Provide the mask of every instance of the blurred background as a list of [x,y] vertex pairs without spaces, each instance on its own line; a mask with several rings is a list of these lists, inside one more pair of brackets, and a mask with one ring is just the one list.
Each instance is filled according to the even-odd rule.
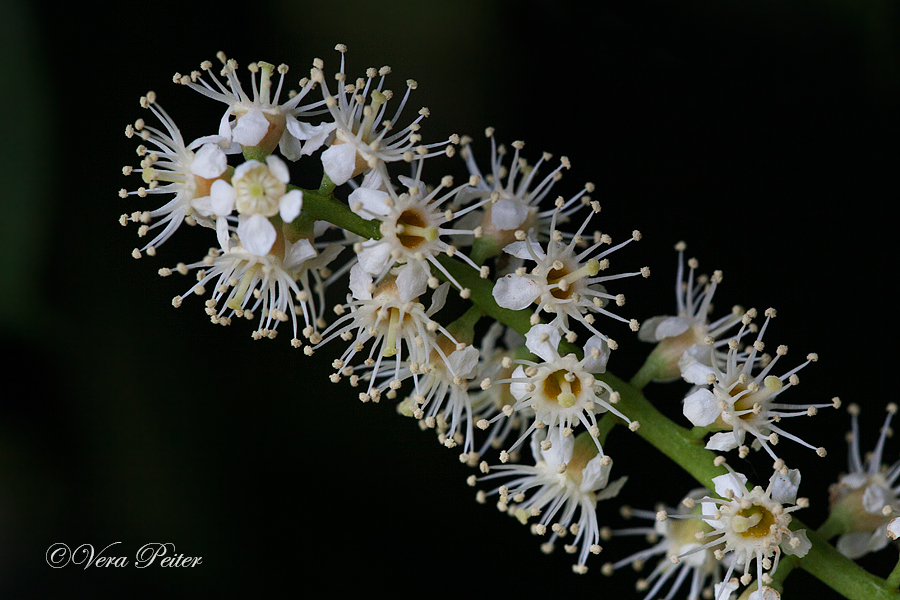
[[[180,232],[153,258],[131,259],[136,229],[118,226],[118,215],[150,207],[116,192],[136,185],[120,168],[138,162],[124,126],[145,115],[137,99],[152,88],[189,139],[215,130],[222,108],[170,80],[223,50],[242,65],[259,60],[289,64],[294,84],[318,56],[337,69],[336,42],[348,44],[349,71],[390,64],[395,87],[409,77],[420,82],[412,103],[430,107],[425,140],[466,133],[482,144],[484,128],[494,126],[501,141],[524,140],[532,162],[545,150],[574,163],[557,189],[568,196],[592,180],[603,211],[597,225],[618,240],[639,228],[645,239],[614,256],[619,270],[651,266],[653,277],[615,287],[629,298],[622,315],[642,319],[674,310],[675,243],[684,239],[704,270],[723,269],[725,277],[716,298],[720,312],[735,304],[780,310],[767,341],[790,346],[795,363],[812,350],[821,360],[804,370],[791,402],[822,402],[836,395],[863,407],[864,450],[873,447],[886,402],[895,400],[896,303],[894,290],[900,79],[897,8],[888,0],[714,2],[701,0],[564,2],[384,1],[147,4],[55,3],[6,0],[1,5],[0,194],[0,332],[4,386],[0,400],[0,596],[14,598],[268,595],[314,592],[437,596],[496,593],[525,598],[548,592],[631,594],[636,576],[627,569],[607,579],[599,568],[644,546],[640,541],[610,541],[584,578],[571,573],[569,555],[544,556],[525,527],[476,501],[457,456],[385,403],[362,406],[349,386],[329,384],[324,376],[338,347],[305,358],[284,338],[254,342],[246,325],[212,327],[197,301],[174,310],[169,302],[185,283],[156,276],[158,268],[201,257],[209,242]],[[676,503],[694,484],[636,436],[616,430],[607,441],[616,476],[630,476],[621,498],[601,505],[601,524],[624,527],[616,509],[623,502],[643,508]],[[795,430],[807,441],[829,448],[823,460],[795,445],[784,450],[792,466],[807,466],[800,492],[813,502],[800,518],[816,527],[827,512],[827,487],[846,466],[846,411],[824,411]],[[204,563],[194,569],[50,569],[43,554],[52,543],[116,545],[130,559],[147,542],[168,542]],[[650,348],[611,326],[621,345],[609,368],[627,379]],[[789,598],[833,595],[801,572],[788,579]],[[647,388],[663,410],[677,417],[684,386]],[[866,566],[885,576],[898,559],[895,546],[866,559]],[[769,460],[753,456],[746,471],[768,478]],[[897,442],[888,442],[888,461],[898,457]]]

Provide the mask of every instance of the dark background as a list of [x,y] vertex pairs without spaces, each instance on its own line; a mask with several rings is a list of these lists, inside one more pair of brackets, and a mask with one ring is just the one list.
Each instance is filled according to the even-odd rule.
[[[222,50],[243,65],[258,60],[291,65],[291,82],[306,74],[314,56],[336,69],[335,42],[347,43],[350,72],[389,63],[397,89],[407,77],[420,82],[412,104],[431,108],[424,139],[439,140],[454,132],[482,139],[483,128],[494,125],[501,140],[523,139],[533,162],[543,150],[570,157],[574,166],[557,189],[568,196],[593,180],[603,209],[598,225],[618,240],[640,228],[645,239],[613,257],[620,270],[650,265],[653,277],[616,286],[630,299],[621,314],[640,319],[674,310],[675,243],[683,238],[704,269],[725,271],[717,302],[721,312],[733,304],[780,310],[767,341],[790,345],[794,364],[811,350],[821,361],[803,371],[792,402],[825,401],[836,395],[863,406],[864,450],[873,446],[886,402],[896,400],[894,275],[899,81],[897,10],[888,0],[836,0],[809,2],[602,1],[580,9],[567,2],[273,2],[177,5],[7,2],[0,9],[3,217],[0,221],[0,297],[4,387],[0,401],[0,592],[8,598],[200,596],[315,592],[323,582],[331,593],[533,597],[544,592],[615,594],[634,585],[628,568],[607,580],[598,567],[642,547],[641,543],[610,541],[584,578],[571,574],[569,555],[543,556],[537,540],[515,521],[475,502],[466,466],[388,404],[360,405],[349,386],[328,384],[324,376],[338,347],[305,358],[282,338],[253,342],[249,326],[212,327],[196,301],[174,310],[169,303],[184,282],[156,277],[157,268],[200,258],[209,244],[180,231],[154,258],[131,259],[136,230],[117,225],[118,215],[150,206],[116,194],[137,181],[121,176],[121,166],[138,162],[124,125],[144,115],[137,98],[152,88],[189,139],[213,131],[223,108],[170,81]],[[619,474],[631,477],[621,497],[601,505],[601,523],[620,528],[619,503],[649,508],[659,501],[675,504],[694,483],[637,437],[617,429],[607,443]],[[845,466],[846,413],[829,410],[791,430],[831,452],[825,460],[783,441],[789,464],[805,468],[801,492],[813,501],[800,518],[816,527],[827,513],[827,486]],[[196,569],[49,569],[43,555],[54,542],[117,546],[129,559],[146,542],[174,542],[179,552],[204,557]],[[628,378],[649,348],[612,327],[622,346],[609,367]],[[787,581],[792,599],[833,593],[799,572]],[[677,386],[647,388],[668,414],[679,415]],[[884,577],[897,559],[894,546],[865,562]],[[766,479],[770,461],[756,457],[745,469]]]

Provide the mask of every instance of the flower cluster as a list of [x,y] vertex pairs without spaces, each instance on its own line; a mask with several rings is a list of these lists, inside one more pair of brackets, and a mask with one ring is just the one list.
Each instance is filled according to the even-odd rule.
[[[799,384],[799,372],[818,358],[814,353],[785,370],[786,345],[767,353],[764,337],[777,313],[737,307],[714,319],[713,298],[723,281],[722,271],[698,276],[698,260],[685,258],[686,244],[678,243],[675,313],[639,320],[620,315],[625,300],[620,281],[649,276],[649,267],[613,268],[612,261],[630,262],[626,248],[643,237],[634,230],[614,242],[610,233],[590,229],[601,211],[590,182],[557,196],[571,161],[544,153],[530,163],[522,141],[513,141],[511,154],[488,128],[489,151],[483,157],[470,136],[424,142],[425,107],[408,116],[416,82],[408,79],[397,96],[390,88],[390,67],[368,68],[354,79],[348,71],[345,46],[339,44],[340,66],[330,76],[320,58],[291,91],[286,64],[250,63],[246,82],[236,61],[220,53],[218,75],[209,61],[173,81],[225,107],[216,131],[187,139],[151,91],[139,103],[150,115],[126,126],[126,136],[138,139],[139,164],[123,171],[142,180],[136,189],[120,191],[122,199],[163,199],[154,207],[123,214],[121,225],[136,224],[138,237],[150,239],[132,251],[136,258],[152,256],[187,223],[209,231],[211,246],[200,259],[159,268],[159,275],[194,275],[172,303],[177,307],[199,295],[213,324],[230,325],[236,317],[254,321],[253,339],[275,338],[280,323],[291,322],[291,345],[308,354],[332,352],[330,382],[349,383],[362,402],[393,401],[399,413],[415,419],[477,472],[468,479],[481,503],[495,495],[497,506],[546,539],[541,548],[549,553],[559,542],[575,557],[574,572],[585,573],[602,540],[638,533],[652,538],[653,546],[602,567],[604,574],[662,557],[637,587],[652,599],[671,583],[668,599],[689,579],[688,598],[727,598],[756,579],[759,599],[773,595],[773,574],[784,554],[804,557],[812,546],[803,529],[791,528],[792,512],[809,504],[797,495],[801,472],[788,468],[777,444],[786,438],[824,457],[827,453],[784,424],[788,418],[810,416],[841,401],[787,403],[782,395]],[[641,390],[651,382],[684,384],[680,418],[718,473],[702,482],[710,489],[688,492],[679,508],[625,509],[623,515],[657,520],[652,526],[615,529],[600,524],[599,503],[619,495],[628,477],[613,478],[607,434],[618,424],[636,433],[653,407],[641,405]],[[856,406],[851,409],[850,470],[832,487],[831,502],[838,550],[852,559],[881,548],[900,532],[899,466],[883,467],[881,459],[895,405],[891,405],[874,453],[864,462],[860,454]],[[655,344],[644,365],[628,385],[607,373],[622,334]],[[753,486],[711,450],[747,459],[754,448],[775,461],[767,487]],[[313,174],[320,182],[314,190],[301,187],[296,173]]]

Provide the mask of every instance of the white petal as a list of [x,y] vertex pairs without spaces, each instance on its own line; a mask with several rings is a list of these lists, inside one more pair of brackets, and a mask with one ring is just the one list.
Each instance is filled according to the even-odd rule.
[[694,425],[700,427],[706,427],[713,423],[720,416],[721,412],[718,406],[719,399],[709,390],[704,388],[696,391],[685,398],[683,406],[683,415]]
[[251,108],[248,112],[238,118],[232,133],[232,139],[244,146],[256,146],[265,136],[269,128],[269,122],[259,108]]
[[208,217],[215,214],[212,205],[212,201],[210,196],[202,196],[204,197],[195,198],[190,201],[191,206],[200,216]]
[[279,201],[279,213],[284,222],[288,223],[293,221],[301,212],[303,204],[303,193],[299,190],[295,189],[290,191],[283,195]]
[[191,163],[190,169],[191,173],[200,177],[207,179],[213,179],[221,176],[227,167],[227,157],[224,151],[218,146],[211,143],[207,143],[200,147],[195,154]]
[[580,488],[583,491],[596,491],[602,489],[607,485],[612,466],[612,461],[604,461],[602,456],[598,455],[588,461],[582,470],[582,482]]
[[602,500],[611,498],[617,496],[626,482],[628,478],[626,475],[607,485],[605,488],[596,493],[596,500]]
[[371,300],[372,296],[369,290],[369,286],[373,283],[373,277],[365,271],[358,262],[350,269],[349,286],[354,298],[361,300]]
[[278,145],[278,149],[283,157],[293,162],[299,160],[303,155],[301,142],[298,139],[291,135],[282,135]]
[[254,159],[245,161],[236,167],[232,177],[232,183],[243,178],[247,172],[260,167],[264,164]]
[[720,497],[725,498],[727,491],[733,492],[736,497],[742,497],[746,491],[746,487],[747,477],[740,473],[733,473],[729,473],[712,478],[712,482],[714,485],[714,490]]
[[301,122],[289,115],[286,124],[289,134],[299,140],[305,140],[301,154],[305,155],[309,155],[320,148],[325,142],[330,134],[336,127],[336,123],[323,123],[319,125],[313,126],[307,123]]
[[869,514],[880,514],[887,501],[887,495],[885,490],[879,484],[871,484],[866,487],[863,495],[862,502],[863,507]]
[[467,378],[471,376],[478,363],[480,355],[478,349],[472,346],[468,346],[462,350],[456,350],[449,355],[447,361],[449,365],[451,373],[456,376]]
[[812,545],[807,536],[805,529],[800,529],[793,532],[793,537],[797,538],[801,541],[797,547],[793,547],[790,542],[790,537],[786,536],[782,537],[781,547],[785,554],[794,555],[801,558],[805,556],[811,548]]
[[370,219],[374,215],[385,216],[390,214],[391,210],[387,203],[389,196],[386,192],[379,190],[363,187],[359,187],[349,194],[348,199],[348,203],[352,211],[366,219]]
[[247,252],[260,256],[264,256],[268,254],[277,237],[277,233],[274,227],[266,217],[260,214],[253,214],[247,216],[241,215],[237,231],[241,244]]
[[561,339],[559,328],[544,324],[539,324],[531,327],[526,334],[526,347],[534,354],[538,356],[546,362],[551,362],[560,358],[557,349]]
[[710,437],[705,447],[707,449],[726,452],[738,447],[739,443],[738,439],[733,431],[726,432],[720,432]]
[[287,164],[282,159],[275,155],[270,155],[266,157],[266,163],[269,169],[269,172],[281,182],[287,184],[290,180],[290,173]]
[[223,217],[216,217],[216,226],[217,240],[223,252],[227,252],[230,250],[231,238],[227,220]]
[[529,213],[529,207],[522,202],[517,200],[502,198],[491,206],[491,222],[495,229],[500,230],[516,230],[524,223]]
[[230,121],[230,119],[233,113],[233,106],[229,105],[227,109],[220,120],[218,135],[228,142],[224,147],[227,148],[231,145],[232,135],[232,131]]
[[358,255],[359,263],[366,272],[379,277],[393,262],[390,252],[391,249],[389,244],[380,242],[375,240],[370,240],[362,243],[362,250]]
[[713,518],[719,510],[719,505],[714,502],[701,502],[701,514],[706,518],[702,519],[708,524],[715,529],[722,529],[723,525],[721,521]]
[[757,590],[751,593],[748,600],[780,600],[781,596],[779,592],[772,588],[764,585],[761,590]]
[[541,450],[542,459],[549,465],[553,467],[560,464],[568,464],[572,457],[574,449],[574,442],[575,436],[571,435],[563,437],[560,433],[559,428],[552,428],[548,433],[546,439],[551,442],[550,448],[546,450]]
[[638,332],[638,339],[641,341],[652,343],[658,342],[659,340],[656,336],[656,330],[660,323],[670,317],[664,316],[656,316],[646,320],[642,323]]
[[307,261],[317,256],[317,252],[311,243],[306,238],[302,238],[295,243],[291,244],[287,242],[285,256],[283,263],[285,270],[293,270],[301,266]]
[[509,274],[502,278],[498,279],[493,288],[492,293],[495,300],[501,307],[514,310],[518,310],[523,309],[531,305],[540,295],[540,288],[538,284],[527,278]]
[[[518,402],[530,395],[527,389],[529,385],[527,381],[522,382],[516,381],[512,381],[509,385],[509,391]],[[524,369],[521,365],[517,366],[512,375],[512,379],[528,379],[525,375]]]
[[863,556],[869,552],[868,546],[872,534],[868,532],[858,532],[842,535],[839,537],[835,546],[838,551],[846,557],[854,560]]
[[437,289],[433,291],[429,308],[426,312],[426,315],[430,317],[442,308],[443,308],[450,290],[450,286],[449,282],[443,282]]
[[709,346],[695,344],[686,349],[679,359],[678,364],[682,376],[685,381],[697,385],[707,385],[707,375],[711,374],[715,375],[715,370],[710,365],[712,348]]
[[797,469],[791,469],[786,476],[777,471],[773,476],[771,498],[780,504],[795,504],[801,478],[801,472]]
[[427,283],[430,273],[426,266],[425,261],[413,261],[401,267],[400,267],[396,282],[400,299],[405,302],[412,301],[427,291]]
[[356,166],[356,150],[353,144],[347,143],[332,145],[322,153],[321,158],[324,171],[332,182],[337,185],[341,185],[347,182],[352,176]]
[[520,241],[511,243],[504,247],[503,251],[515,257],[529,260],[533,260],[532,252],[540,259],[544,259],[546,255],[540,245],[530,240]]
[[210,189],[210,202],[211,208],[214,214],[223,216],[228,215],[233,211],[236,197],[234,188],[227,182],[221,179],[217,179],[212,185]]
[[893,540],[897,540],[900,535],[900,517],[896,517],[890,521],[886,528],[886,536]]
[[857,489],[868,483],[869,476],[865,473],[850,473],[840,477],[839,482],[842,486],[847,486],[853,489]]
[[[597,335],[593,335],[586,343],[584,349],[584,353],[585,359],[583,367],[587,372],[597,374],[605,372],[610,353],[607,342]],[[599,354],[597,358],[593,358],[592,353],[592,348],[598,348]]]
[[723,582],[715,584],[713,597],[717,600],[731,600],[733,593],[738,589],[738,585],[736,583],[728,582]]
[[690,322],[686,319],[679,317],[671,316],[663,319],[658,325],[655,332],[655,336],[658,341],[670,337],[676,337],[688,330],[690,326]]

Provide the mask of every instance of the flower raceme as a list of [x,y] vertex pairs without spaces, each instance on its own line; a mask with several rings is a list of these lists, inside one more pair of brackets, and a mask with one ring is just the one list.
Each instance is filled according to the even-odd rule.
[[[333,350],[331,382],[349,382],[362,402],[395,401],[399,413],[415,417],[466,464],[481,470],[469,483],[497,481],[498,506],[547,538],[545,552],[560,542],[576,557],[574,571],[584,573],[601,540],[628,533],[600,526],[604,501],[621,493],[627,477],[610,481],[612,462],[607,433],[619,423],[636,432],[641,422],[667,426],[636,401],[643,385],[622,383],[606,371],[616,346],[603,321],[625,323],[639,339],[655,343],[649,364],[632,382],[682,380],[693,385],[682,405],[697,437],[712,433],[706,449],[749,455],[750,446],[764,449],[779,465],[766,488],[747,486],[747,478],[734,472],[704,481],[719,496],[691,494],[677,511],[663,511],[653,530],[659,544],[603,568],[607,572],[657,556],[667,555],[639,585],[654,599],[670,581],[669,599],[689,577],[691,599],[710,589],[722,600],[756,577],[765,595],[781,554],[804,556],[810,547],[803,532],[790,530],[790,513],[806,503],[796,498],[799,470],[788,470],[774,448],[782,437],[825,454],[782,426],[783,420],[837,404],[783,404],[782,394],[799,383],[798,372],[817,356],[777,376],[787,348],[766,355],[763,340],[774,311],[757,330],[754,309],[712,318],[712,302],[722,276],[696,277],[697,260],[684,260],[684,243],[679,243],[675,311],[638,322],[615,314],[626,298],[605,288],[619,279],[649,275],[649,268],[615,273],[610,268],[611,255],[642,237],[638,231],[615,245],[609,235],[587,230],[600,209],[590,183],[565,196],[558,195],[571,162],[544,154],[533,164],[524,159],[524,142],[500,145],[489,128],[490,163],[482,172],[468,137],[425,143],[422,130],[427,108],[408,120],[402,115],[418,83],[408,79],[405,94],[395,96],[386,85],[390,68],[370,69],[354,80],[346,71],[345,46],[339,44],[340,69],[330,77],[319,58],[295,91],[288,91],[288,67],[251,62],[249,83],[239,78],[237,62],[222,55],[218,78],[210,62],[174,80],[225,107],[216,131],[187,138],[150,92],[140,102],[158,124],[139,119],[125,129],[127,137],[139,139],[140,164],[123,172],[143,179],[137,190],[119,192],[122,199],[162,202],[121,216],[122,224],[139,223],[138,236],[151,238],[132,254],[151,257],[177,231],[205,232],[214,243],[203,259],[160,269],[160,275],[193,275],[196,280],[173,304],[209,294],[203,307],[212,322],[225,325],[237,319],[255,319],[254,339],[274,338],[279,328],[292,327],[292,344],[310,355]],[[837,545],[846,556],[857,556],[884,546],[887,532],[900,535],[900,525],[888,523],[898,509],[897,466],[882,468],[881,455],[890,415],[870,461],[859,457],[857,423],[854,415],[850,470],[833,488],[833,508],[846,522]],[[460,184],[451,176],[433,177],[432,165],[454,155],[459,142],[468,179]],[[297,187],[311,176],[319,188]],[[532,463],[519,462],[530,447]]]

